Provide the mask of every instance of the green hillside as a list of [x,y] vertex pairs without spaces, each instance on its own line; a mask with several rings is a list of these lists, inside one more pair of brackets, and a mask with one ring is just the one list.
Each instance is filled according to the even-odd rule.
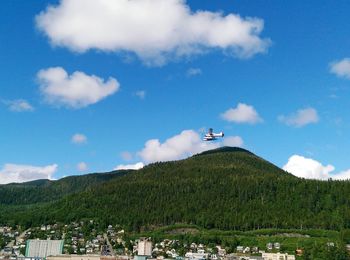
[[80,192],[99,184],[115,179],[128,173],[128,171],[116,171],[108,173],[97,173],[78,176],[69,176],[56,181],[44,180],[37,180],[25,183],[15,183],[4,185],[0,185],[0,204],[9,205],[19,205],[53,201],[61,198],[69,194]]
[[28,205],[24,208],[17,203],[3,205],[0,214],[0,222],[12,221],[28,225],[47,223],[56,221],[65,222],[87,218],[98,219],[104,223],[118,223],[135,230],[147,230],[156,226],[171,225],[176,223],[193,224],[207,229],[234,230],[248,230],[266,228],[318,228],[339,230],[350,227],[350,181],[321,181],[300,179],[284,171],[250,152],[243,149],[227,147],[210,151],[179,161],[152,164],[138,171],[132,171],[117,178],[113,178],[101,184],[89,185],[85,190],[66,195],[53,202]]

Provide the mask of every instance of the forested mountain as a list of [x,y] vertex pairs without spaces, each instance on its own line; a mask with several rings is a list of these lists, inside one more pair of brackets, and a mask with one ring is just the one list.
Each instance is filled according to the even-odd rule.
[[69,194],[80,192],[94,186],[124,175],[128,173],[128,171],[115,171],[108,173],[97,173],[78,176],[69,176],[56,181],[46,180],[39,180],[23,183],[15,183],[4,185],[0,185],[0,204],[18,205],[38,203],[39,202],[47,202],[59,199]]
[[0,205],[0,223],[10,221],[23,224],[27,226],[58,221],[65,222],[87,218],[94,218],[106,223],[118,223],[135,230],[150,228],[154,226],[182,223],[194,224],[206,228],[216,228],[224,230],[244,230],[264,228],[310,228],[341,229],[350,227],[350,181],[321,181],[300,179],[284,171],[270,163],[243,149],[227,147],[210,151],[179,161],[151,164],[140,170],[134,171],[93,186],[89,185],[84,190],[67,195],[53,202],[30,205],[23,207],[15,201],[10,205]]

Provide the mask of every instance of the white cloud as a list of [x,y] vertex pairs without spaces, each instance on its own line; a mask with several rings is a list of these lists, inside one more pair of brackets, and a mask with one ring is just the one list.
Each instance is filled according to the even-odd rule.
[[242,147],[244,142],[242,138],[238,136],[228,136],[223,139],[222,144],[225,146],[238,147]]
[[57,164],[50,165],[41,167],[37,166],[26,165],[10,164],[5,164],[0,171],[0,184],[4,184],[16,182],[17,183],[25,182],[40,179],[52,179],[54,174],[57,170]]
[[339,77],[350,79],[350,58],[345,58],[341,60],[333,62],[330,64],[330,72],[338,76]]
[[331,179],[340,180],[349,180],[350,178],[350,169],[348,169],[348,170],[340,172],[329,177],[333,178]]
[[128,170],[126,169],[136,170],[140,169],[144,167],[144,164],[141,162],[137,162],[139,163],[125,165],[123,164],[117,166],[114,170]]
[[287,116],[282,115],[278,117],[278,120],[286,124],[287,125],[297,127],[301,127],[307,125],[307,124],[316,123],[319,121],[319,117],[317,111],[313,108],[308,108],[304,109],[299,109],[297,112]]
[[77,164],[77,170],[80,171],[86,171],[88,169],[88,165],[84,162],[81,162]]
[[329,173],[335,170],[334,166],[330,165],[325,166],[323,165],[319,162],[315,160],[301,156],[297,155],[292,155],[289,159],[286,165],[282,166],[284,170],[291,173],[296,176],[311,179],[328,179],[329,177]]
[[262,119],[257,112],[254,107],[243,103],[239,103],[236,108],[231,108],[221,114],[221,118],[227,121],[237,123],[244,123],[255,124],[263,121]]
[[146,95],[146,91],[144,90],[138,90],[140,91],[136,91],[135,94],[135,95],[141,99],[145,99]]
[[3,101],[5,105],[7,105],[9,110],[15,112],[21,112],[34,111],[34,109],[32,105],[27,101],[22,99],[18,99],[16,100],[9,100]]
[[304,157],[299,155],[292,155],[289,159],[286,165],[282,166],[284,170],[298,177],[309,179],[313,179],[326,180],[330,178],[337,180],[341,180],[350,179],[350,170],[345,171],[335,174],[331,173],[336,169],[333,165],[325,165],[313,159]]
[[135,53],[144,63],[161,65],[165,63],[168,59],[202,53],[209,49],[219,49],[236,56],[243,58],[250,57],[258,53],[266,52],[270,44],[270,40],[261,38],[260,34],[264,27],[264,20],[251,17],[244,18],[236,14],[226,14],[201,10],[192,12],[185,0],[120,0],[116,1],[106,0],[61,0],[57,6],[52,5],[35,17],[37,28],[47,35],[53,45],[66,47],[74,51],[81,52],[93,49],[109,52],[120,52]]
[[186,74],[188,77],[197,76],[202,74],[202,70],[199,68],[189,68],[186,73]]
[[96,103],[110,95],[114,94],[119,88],[119,84],[117,80],[113,78],[110,78],[106,81],[94,75],[89,76],[82,72],[77,71],[70,75],[61,67],[54,67],[38,71],[37,77],[40,84],[40,90],[47,102],[57,106],[64,106],[77,109]]
[[168,161],[182,159],[204,151],[217,148],[226,145],[242,146],[243,140],[239,137],[224,137],[228,141],[219,142],[208,142],[202,141],[201,137],[198,133],[193,130],[184,130],[179,134],[172,137],[168,139],[163,143],[160,142],[159,139],[152,139],[146,142],[144,147],[138,154],[146,164],[147,163],[159,161]]
[[82,144],[87,143],[87,138],[84,134],[76,133],[78,134],[74,134],[71,139],[71,142],[75,144]]

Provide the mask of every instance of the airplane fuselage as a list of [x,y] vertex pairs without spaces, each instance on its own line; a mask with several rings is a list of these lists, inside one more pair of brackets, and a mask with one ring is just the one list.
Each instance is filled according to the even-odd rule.
[[219,137],[224,137],[224,133],[222,132],[218,133],[209,133],[205,134],[204,138],[202,139],[205,141],[209,141],[216,140],[218,136]]

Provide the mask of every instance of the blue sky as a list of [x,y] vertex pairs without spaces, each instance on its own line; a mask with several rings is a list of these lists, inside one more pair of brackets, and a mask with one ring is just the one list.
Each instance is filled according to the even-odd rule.
[[[133,1],[132,7],[123,0],[109,1],[113,8],[102,8],[106,1],[43,1],[4,0],[0,12],[0,30],[2,37],[0,44],[0,182],[23,181],[46,176],[52,178],[84,173],[110,171],[119,165],[146,164],[153,161],[180,159],[202,150],[224,145],[239,145],[300,176],[325,179],[337,173],[346,177],[350,166],[347,155],[350,151],[350,116],[348,108],[350,96],[350,42],[349,1],[307,1],[299,1],[167,0],[165,7],[158,1]],[[205,144],[199,140],[203,130],[209,127],[224,131],[227,139],[211,144]],[[203,16],[204,11],[212,15],[217,11],[216,16]],[[74,134],[81,137],[74,141]],[[157,139],[159,143],[147,141]]]

